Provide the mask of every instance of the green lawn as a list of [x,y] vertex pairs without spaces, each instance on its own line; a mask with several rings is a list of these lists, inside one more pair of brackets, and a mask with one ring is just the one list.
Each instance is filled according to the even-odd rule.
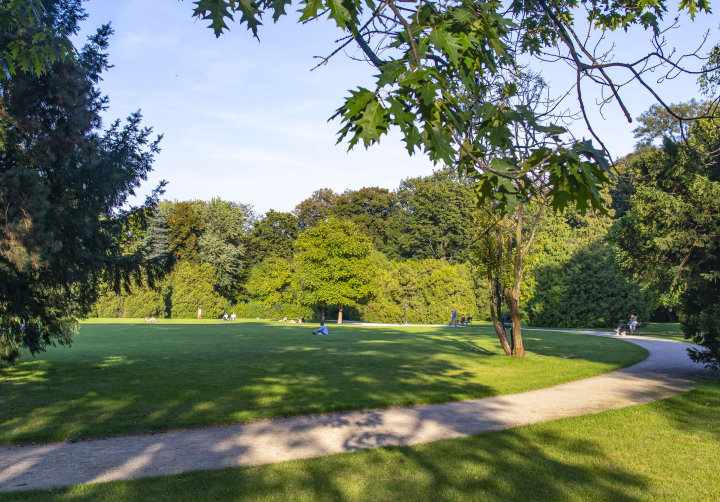
[[720,494],[720,384],[708,383],[695,390],[672,399],[639,406],[475,436],[414,446],[377,449],[255,467],[194,472],[139,480],[77,486],[49,491],[0,494],[0,502],[169,501],[392,501],[397,500],[426,501],[564,501],[587,500],[626,501],[717,501]]
[[312,326],[262,322],[199,323],[172,324],[164,321],[159,324],[83,324],[72,348],[55,348],[33,360],[28,357],[14,368],[0,372],[0,444],[39,442],[254,420],[270,417],[333,411],[448,401],[522,392],[600,374],[636,363],[646,357],[646,350],[623,341],[568,333],[529,331],[524,338],[529,357],[522,359],[504,357],[492,328],[385,328],[330,325],[330,332],[339,336],[311,336]]

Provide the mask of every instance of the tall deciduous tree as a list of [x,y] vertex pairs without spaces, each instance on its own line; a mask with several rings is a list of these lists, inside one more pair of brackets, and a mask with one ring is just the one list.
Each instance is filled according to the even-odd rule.
[[401,183],[398,193],[400,203],[401,235],[399,239],[402,253],[405,258],[418,259],[434,259],[464,261],[467,257],[467,250],[474,237],[472,222],[475,205],[470,183],[466,180],[459,179],[451,170],[446,168],[426,177],[408,178]]
[[245,248],[241,241],[247,230],[249,208],[239,204],[222,200],[217,197],[202,206],[201,214],[204,224],[204,230],[198,241],[199,256],[201,261],[210,265],[214,272],[216,284],[222,296],[229,299],[234,299],[240,287],[239,279],[243,271]]
[[[56,343],[68,345],[76,326],[75,318],[89,314],[104,282],[117,289],[132,276],[154,282],[159,270],[149,265],[141,247],[128,253],[121,242],[132,213],[143,219],[157,201],[160,191],[156,190],[142,208],[121,210],[151,170],[154,156],[160,149],[150,130],[142,127],[140,113],[133,114],[125,126],[115,121],[104,133],[101,129],[101,112],[107,108],[107,100],[95,87],[103,71],[108,67],[106,50],[112,30],[104,25],[88,42],[75,58],[55,61],[41,76],[25,72],[17,72],[1,82],[0,153],[0,354],[3,363],[13,363],[24,346],[34,354]],[[42,3],[48,8],[43,22],[54,29],[76,34],[84,14],[78,2],[56,0]],[[33,37],[34,27],[24,32],[0,32],[0,51],[9,51],[17,37]]]
[[330,215],[338,200],[338,194],[332,190],[327,188],[315,190],[312,195],[297,205],[292,213],[297,217],[298,223],[301,229],[306,229],[322,221],[325,221]]
[[339,218],[352,220],[359,227],[360,231],[371,239],[375,248],[389,257],[396,259],[401,257],[399,246],[400,233],[399,208],[397,195],[390,190],[378,187],[366,187],[359,190],[348,190],[338,197],[336,205],[331,212]]
[[41,75],[47,72],[55,62],[68,60],[72,61],[75,57],[75,50],[69,37],[77,33],[77,21],[85,18],[81,0],[5,0],[0,5],[0,31],[4,39],[3,48],[0,52],[0,79],[6,79],[21,72]]
[[252,268],[246,287],[248,292],[253,300],[257,301],[268,307],[278,303],[290,303],[294,300],[294,296],[290,290],[291,286],[291,265],[289,261],[283,258],[275,256],[269,256],[259,264]]
[[332,218],[328,221],[320,223],[301,234],[295,244],[296,253],[293,265],[294,271],[293,282],[300,291],[301,301],[306,305],[318,307],[321,312],[319,317],[323,319],[325,306],[339,307],[338,323],[342,322],[343,308],[353,306],[367,299],[373,293],[373,264],[371,259],[372,245],[369,239],[361,233],[353,223]]
[[300,228],[297,217],[291,213],[275,211],[271,209],[264,216],[254,223],[250,241],[250,259],[255,266],[268,257],[273,256],[288,259],[292,258],[294,250],[294,242],[300,233]]

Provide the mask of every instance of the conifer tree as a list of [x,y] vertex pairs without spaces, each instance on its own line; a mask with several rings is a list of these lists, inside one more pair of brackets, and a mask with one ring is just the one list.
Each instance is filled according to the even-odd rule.
[[[146,263],[144,250],[123,250],[122,237],[131,217],[137,217],[141,223],[162,192],[163,182],[147,199],[142,207],[127,209],[127,202],[151,170],[160,138],[151,139],[152,129],[142,128],[140,112],[132,114],[124,126],[117,120],[103,133],[100,113],[107,108],[108,101],[96,87],[108,65],[106,49],[113,30],[107,25],[100,28],[75,57],[56,60],[45,73],[17,72],[0,82],[0,237],[0,357],[3,364],[12,364],[24,347],[34,354],[53,344],[69,345],[77,324],[75,319],[89,314],[104,282],[117,290],[132,278],[153,281],[163,271]],[[44,22],[48,27],[74,35],[85,15],[79,3],[67,0],[46,0]],[[33,37],[34,29],[20,33],[0,32],[0,52],[9,50],[20,36]]]

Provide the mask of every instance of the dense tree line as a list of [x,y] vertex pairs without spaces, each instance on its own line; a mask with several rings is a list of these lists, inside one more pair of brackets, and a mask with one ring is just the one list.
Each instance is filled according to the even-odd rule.
[[[232,311],[243,318],[340,318],[389,323],[408,323],[447,324],[452,307],[476,319],[489,319],[491,305],[482,265],[478,261],[479,235],[487,230],[473,197],[469,183],[447,168],[424,177],[407,178],[394,190],[371,187],[337,193],[329,189],[319,189],[289,212],[270,211],[257,216],[250,206],[216,199],[209,201],[163,201],[149,217],[148,228],[127,241],[143,243],[172,262],[173,272],[155,289],[139,284],[119,293],[107,292],[96,306],[96,316],[157,317],[194,318],[199,306],[210,319]],[[604,239],[613,217],[592,212],[584,216],[569,208],[563,214],[545,213],[535,242],[529,251],[521,288],[519,309],[522,321],[545,326],[610,326],[633,313],[648,318],[644,293],[619,270],[613,249]],[[501,297],[499,305],[501,318],[506,304]],[[605,193],[608,207],[612,198]]]

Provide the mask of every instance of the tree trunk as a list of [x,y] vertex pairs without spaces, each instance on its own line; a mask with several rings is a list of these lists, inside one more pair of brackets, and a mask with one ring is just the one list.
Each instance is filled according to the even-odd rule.
[[522,235],[524,214],[522,205],[518,212],[516,227],[516,247],[514,267],[514,283],[512,288],[506,289],[506,300],[511,310],[511,316],[513,328],[512,334],[513,346],[513,351],[512,355],[516,357],[525,357],[525,352],[522,342],[519,310],[520,292],[523,270],[524,253],[523,252],[523,233]]
[[342,304],[339,308],[337,324],[342,324],[343,314],[343,308]]
[[490,308],[491,318],[502,347],[508,357],[511,355],[511,349],[508,343],[503,323],[496,314],[495,295],[492,278],[490,274],[488,274],[488,289],[490,301]]
[[525,357],[525,353],[522,341],[519,308],[519,285],[511,289],[512,288],[508,288],[505,293],[506,299],[506,303],[510,306],[512,325],[512,335],[513,347],[512,356],[517,357]]

